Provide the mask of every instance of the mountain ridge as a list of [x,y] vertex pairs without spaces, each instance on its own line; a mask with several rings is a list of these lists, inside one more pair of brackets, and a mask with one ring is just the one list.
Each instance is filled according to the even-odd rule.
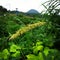
[[30,9],[27,13],[31,13],[32,14],[33,13],[38,14],[39,12],[38,11],[34,9]]

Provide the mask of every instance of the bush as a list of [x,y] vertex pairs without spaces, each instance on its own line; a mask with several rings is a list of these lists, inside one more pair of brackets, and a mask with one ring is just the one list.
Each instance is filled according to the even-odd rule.
[[4,36],[8,36],[7,27],[7,21],[4,16],[0,16],[0,38]]

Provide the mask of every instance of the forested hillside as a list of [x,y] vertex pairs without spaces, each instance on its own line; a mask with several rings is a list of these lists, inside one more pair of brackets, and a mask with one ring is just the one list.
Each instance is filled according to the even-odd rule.
[[[55,8],[57,7],[56,4],[58,4],[59,1],[58,0],[54,1],[56,0],[51,1],[51,0],[46,4],[49,4],[49,7],[45,5],[46,1],[44,4],[41,4],[46,8],[47,8],[46,12],[44,13],[34,14],[30,14],[19,12],[18,16],[16,13],[12,13],[11,11],[8,11],[4,8],[5,9],[3,13],[1,9],[0,13],[1,13],[0,16],[0,60],[60,60],[60,17],[59,13],[60,13],[59,9]],[[52,4],[57,3],[54,5]],[[3,7],[0,8],[2,9]],[[55,7],[52,7],[53,6]]]

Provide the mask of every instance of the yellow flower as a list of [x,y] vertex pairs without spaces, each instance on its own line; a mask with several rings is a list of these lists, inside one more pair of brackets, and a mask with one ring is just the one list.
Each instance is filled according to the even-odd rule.
[[32,24],[27,25],[29,26],[23,27],[17,31],[16,32],[16,33],[11,36],[9,40],[15,39],[16,38],[26,32],[34,28],[45,24],[47,22],[40,22],[39,20],[39,22]]

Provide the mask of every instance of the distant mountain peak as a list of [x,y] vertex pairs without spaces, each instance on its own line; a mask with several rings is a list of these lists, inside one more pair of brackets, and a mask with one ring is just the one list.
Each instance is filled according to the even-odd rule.
[[37,10],[33,9],[30,10],[26,13],[35,13],[35,14],[39,13]]

